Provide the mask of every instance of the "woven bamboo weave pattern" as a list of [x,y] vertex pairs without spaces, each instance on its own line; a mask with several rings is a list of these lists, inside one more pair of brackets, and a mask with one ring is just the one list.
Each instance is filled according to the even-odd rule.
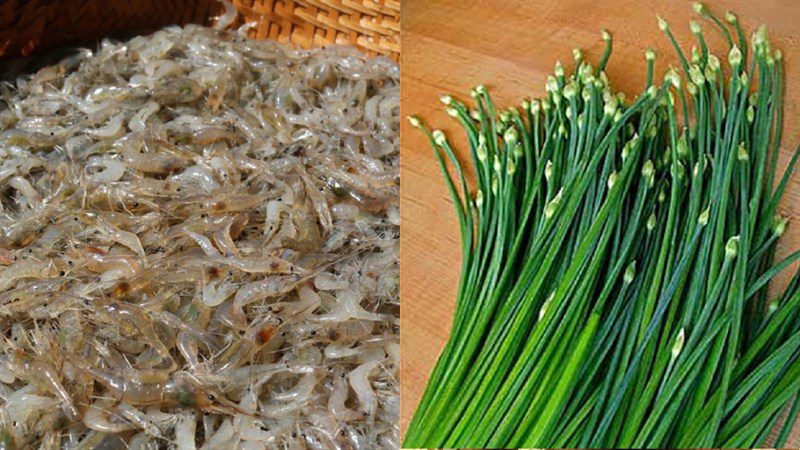
[[[216,0],[0,0],[0,57],[26,55],[67,44],[84,44],[121,32],[146,32],[171,24],[200,23],[210,25],[224,12],[224,5]],[[254,21],[257,25],[250,30],[251,37],[259,39],[267,38],[292,43],[305,48],[337,44],[352,45],[372,55],[385,55],[397,60],[399,55],[400,15],[400,0],[231,0],[239,14],[232,27]]]

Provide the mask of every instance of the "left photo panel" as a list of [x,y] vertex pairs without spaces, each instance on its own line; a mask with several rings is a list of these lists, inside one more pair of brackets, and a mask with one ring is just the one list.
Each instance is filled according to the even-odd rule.
[[400,447],[399,145],[400,97],[400,1],[282,0],[117,1],[0,1],[0,448],[204,449],[396,449]]

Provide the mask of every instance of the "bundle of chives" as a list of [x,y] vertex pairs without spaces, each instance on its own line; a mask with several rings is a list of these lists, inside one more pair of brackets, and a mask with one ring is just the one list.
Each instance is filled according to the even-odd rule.
[[522,103],[522,110],[497,111],[484,86],[473,89],[474,110],[447,95],[441,100],[466,130],[476,182],[474,196],[452,148],[442,131],[429,131],[416,116],[409,121],[427,134],[454,200],[462,238],[462,272],[452,330],[405,438],[404,447],[746,447],[762,443],[788,405],[792,406],[777,445],[783,445],[800,406],[800,270],[777,298],[767,299],[768,280],[800,257],[800,250],[770,267],[776,241],[787,224],[775,211],[800,153],[798,147],[784,176],[774,185],[782,122],[781,52],[771,50],[763,26],[752,37],[752,54],[735,15],[725,15],[734,32],[699,4],[696,11],[716,25],[728,41],[730,76],[723,74],[721,61],[708,50],[698,23],[691,26],[700,46],[687,60],[662,18],[658,23],[679,54],[684,77],[671,68],[661,84],[653,84],[653,52],[647,52],[648,74],[644,93],[627,106],[623,94],[613,93],[603,70],[611,52],[611,37],[605,32],[606,49],[596,69],[575,50],[575,70],[569,77],[560,63],[546,83],[547,98]]

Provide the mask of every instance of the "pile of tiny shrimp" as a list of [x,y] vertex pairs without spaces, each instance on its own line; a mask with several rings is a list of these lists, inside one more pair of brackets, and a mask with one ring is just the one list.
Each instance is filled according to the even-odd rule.
[[86,50],[0,89],[0,448],[211,448],[363,449],[399,447],[399,298],[398,293],[399,69],[391,60],[366,57],[354,49],[336,46],[308,51],[246,38],[246,29],[225,32],[193,25],[169,28],[122,43],[103,42],[95,53]]

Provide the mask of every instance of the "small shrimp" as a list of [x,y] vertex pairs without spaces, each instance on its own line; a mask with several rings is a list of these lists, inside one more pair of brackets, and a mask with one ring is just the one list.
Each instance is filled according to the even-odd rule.
[[83,251],[85,266],[89,269],[99,273],[103,273],[107,280],[125,277],[132,277],[140,270],[138,264],[131,257],[123,255],[111,255],[97,248],[89,246],[85,246]]
[[248,283],[241,287],[237,292],[231,307],[231,312],[232,318],[240,324],[246,323],[246,318],[243,309],[247,304],[262,298],[269,297],[276,297],[292,291],[299,283],[302,278],[298,275],[293,274],[291,275],[281,275],[268,277],[259,281]]
[[126,231],[120,230],[102,219],[98,221],[98,231],[102,234],[104,238],[118,243],[130,249],[143,258],[145,257],[145,252],[137,235]]
[[231,228],[234,223],[235,219],[234,217],[226,217],[221,224],[213,234],[214,242],[216,243],[217,247],[224,251],[224,256],[228,257],[233,256],[239,256],[239,251],[231,236]]
[[65,405],[64,409],[70,419],[74,421],[79,417],[78,411],[75,407],[71,398],[62,384],[56,370],[37,358],[21,350],[17,350],[14,354],[11,361],[11,368],[19,378],[26,379],[35,379],[40,381],[50,392],[61,400]]
[[256,258],[232,257],[220,257],[214,258],[214,261],[237,269],[249,273],[289,274],[304,274],[305,270],[281,258],[276,257]]
[[42,202],[42,197],[30,183],[28,180],[20,176],[16,176],[9,179],[8,185],[20,192],[25,199],[30,208],[35,208],[41,206]]
[[56,267],[52,260],[40,261],[32,259],[26,259],[15,262],[9,267],[3,270],[0,274],[0,291],[4,291],[13,284],[16,280],[28,278],[51,278],[57,274]]
[[231,283],[224,281],[212,281],[204,286],[202,295],[203,303],[212,307],[220,305],[228,298],[239,289],[237,284]]
[[188,230],[184,230],[183,233],[189,237],[197,243],[206,255],[215,258],[221,258],[221,254],[213,244],[209,238],[205,236],[198,233]]
[[237,141],[237,136],[225,128],[219,127],[206,127],[193,132],[191,136],[191,143],[199,145],[206,145],[218,142],[224,142],[231,144]]
[[160,104],[154,101],[149,101],[128,121],[128,128],[134,132],[141,132],[145,130],[148,118],[153,114],[160,110]]
[[100,158],[98,157],[91,157],[86,164],[86,169],[91,169],[102,166],[103,170],[92,174],[87,177],[90,181],[98,183],[113,182],[117,181],[122,178],[126,170],[127,166],[120,161],[107,157]]
[[333,230],[332,217],[326,197],[319,192],[324,188],[318,189],[311,179],[303,169],[300,173],[305,184],[306,190],[312,202],[313,206],[319,217],[319,219],[324,231],[328,234]]
[[83,417],[83,423],[89,428],[96,431],[106,433],[120,433],[126,431],[135,429],[136,427],[126,419],[119,415],[111,413],[111,408],[115,402],[110,399],[100,399],[89,405]]

